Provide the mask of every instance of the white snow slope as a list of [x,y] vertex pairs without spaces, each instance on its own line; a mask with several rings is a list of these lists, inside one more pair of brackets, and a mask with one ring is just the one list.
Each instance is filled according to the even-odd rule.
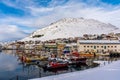
[[[76,37],[80,37],[84,35],[82,34],[100,34],[104,33],[117,32],[115,31],[120,32],[120,30],[116,27],[110,24],[106,24],[93,19],[89,19],[77,18],[65,18],[63,19],[62,19],[54,23],[52,23],[48,26],[44,28],[38,30],[34,32],[29,36],[23,39],[23,41],[32,40],[40,40],[42,41],[55,39],[59,38],[63,38]],[[37,38],[33,38],[31,37],[36,35],[44,35],[44,36]]]
[[81,71],[74,72],[63,74],[51,76],[39,78],[33,79],[30,80],[120,80],[120,61],[115,61],[117,62],[112,62],[112,63],[105,66],[103,66],[95,68],[85,70]]

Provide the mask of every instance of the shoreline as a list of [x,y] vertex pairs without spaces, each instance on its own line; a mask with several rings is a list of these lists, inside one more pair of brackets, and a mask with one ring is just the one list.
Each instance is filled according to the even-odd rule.
[[40,78],[30,79],[28,80],[64,80],[62,79],[67,80],[79,80],[77,79],[82,80],[102,80],[100,79],[105,80],[119,80],[120,67],[119,69],[120,65],[120,60],[116,61],[114,61],[107,65],[98,67],[85,70],[81,71],[74,72],[62,74],[56,75],[45,77]]

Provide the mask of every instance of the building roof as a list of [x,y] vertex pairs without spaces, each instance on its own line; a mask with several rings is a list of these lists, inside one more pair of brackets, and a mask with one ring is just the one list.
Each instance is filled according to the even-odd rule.
[[120,40],[79,40],[79,43],[82,44],[120,44]]

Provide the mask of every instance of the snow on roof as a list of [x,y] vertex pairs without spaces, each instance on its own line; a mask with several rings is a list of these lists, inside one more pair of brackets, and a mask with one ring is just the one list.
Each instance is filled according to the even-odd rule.
[[76,43],[72,43],[70,44],[66,44],[66,46],[76,46],[78,44]]
[[88,44],[120,44],[120,41],[118,40],[79,40],[80,45],[81,44],[85,44],[83,43]]

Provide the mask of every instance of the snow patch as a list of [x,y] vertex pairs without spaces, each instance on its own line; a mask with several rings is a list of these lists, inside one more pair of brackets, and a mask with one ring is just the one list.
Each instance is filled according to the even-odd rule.
[[[100,67],[89,69],[81,71],[73,72],[64,74],[56,75],[45,77],[33,79],[29,79],[32,80],[119,80],[120,68],[120,61],[117,61],[113,62],[107,65]],[[98,61],[101,63],[103,62]]]
[[[82,34],[106,34],[112,32],[120,32],[120,29],[119,29],[116,27],[110,24],[106,24],[93,19],[76,18],[75,18],[65,18],[60,20],[56,22],[55,22],[44,28],[38,30],[34,32],[29,36],[23,39],[22,40],[22,41],[33,40],[40,40],[42,41],[55,39],[59,38],[63,38],[76,37],[80,37],[84,35]],[[36,38],[33,38],[31,37],[36,35],[44,35],[44,36]]]

